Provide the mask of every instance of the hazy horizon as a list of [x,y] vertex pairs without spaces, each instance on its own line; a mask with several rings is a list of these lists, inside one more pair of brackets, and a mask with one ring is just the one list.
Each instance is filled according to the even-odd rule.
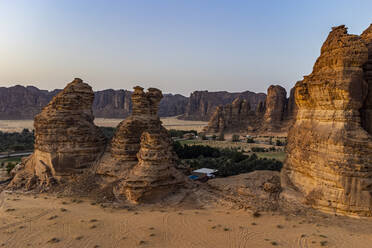
[[349,33],[359,34],[371,24],[372,20],[370,13],[372,2],[367,0],[353,1],[323,1],[299,2],[292,0],[264,2],[260,1],[112,1],[79,1],[17,0],[0,2],[0,30],[2,39],[0,41],[0,86],[31,85],[47,90],[60,89],[77,77],[81,78],[92,86],[95,91],[111,88],[132,90],[132,86],[157,87],[166,93],[181,94],[185,96],[196,90],[240,92],[246,90],[265,93],[270,84],[280,84],[288,90],[299,80],[310,73],[323,43],[332,27],[344,24],[349,28]]

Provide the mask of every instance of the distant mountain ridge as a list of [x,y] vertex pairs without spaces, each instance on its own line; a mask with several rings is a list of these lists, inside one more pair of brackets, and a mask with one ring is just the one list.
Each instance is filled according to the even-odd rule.
[[[42,108],[48,104],[55,95],[61,91],[59,88],[52,91],[38,89],[37,87],[16,85],[11,87],[0,87],[0,120],[12,120],[33,119],[35,115],[41,112]],[[93,104],[93,113],[96,118],[125,118],[130,114],[132,106],[131,97],[132,92],[127,90],[118,90],[108,89],[106,90],[98,91],[94,92],[95,96]],[[160,104],[159,115],[163,117],[180,115],[184,113],[188,98],[178,94],[165,94]]]
[[[248,91],[231,93],[226,91],[211,92],[207,91],[195,91],[188,97],[178,94],[164,94],[159,106],[159,117],[180,116],[180,119],[204,121],[208,121],[215,110],[218,106],[232,103],[238,97],[248,100],[252,107],[257,106],[260,102],[264,102],[266,98],[266,94],[262,93],[256,93]],[[38,89],[37,87],[16,85],[11,87],[0,87],[0,120],[12,120],[33,119],[35,115],[41,112],[42,108],[48,104],[55,95],[61,91],[59,88],[51,91]],[[125,118],[131,113],[132,103],[131,99],[132,91],[121,89],[119,90],[109,89],[94,92],[93,113],[96,118]]]

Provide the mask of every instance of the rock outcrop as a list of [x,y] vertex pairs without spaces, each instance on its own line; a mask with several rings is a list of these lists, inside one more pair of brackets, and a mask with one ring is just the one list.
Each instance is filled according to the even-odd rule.
[[259,104],[256,109],[252,109],[249,103],[244,99],[237,98],[232,104],[228,104],[223,106],[218,106],[216,110],[212,116],[208,124],[203,131],[210,133],[237,132],[256,131],[262,119],[264,109],[263,104]]
[[295,97],[298,108],[296,120],[288,135],[288,155],[282,173],[282,183],[287,193],[283,195],[290,195],[288,192],[298,192],[304,196],[304,200],[315,208],[328,212],[361,216],[372,216],[372,137],[370,132],[371,122],[370,116],[371,90],[371,69],[370,65],[371,45],[371,27],[364,32],[362,36],[348,34],[344,25],[332,29],[321,49],[321,54],[314,65],[313,72],[295,85]]
[[266,100],[259,102],[253,109],[247,100],[239,98],[235,99],[232,104],[222,105],[217,107],[204,131],[208,133],[237,132],[243,133],[260,132],[287,132],[289,128],[293,123],[297,111],[297,107],[294,100],[293,90],[291,90],[290,98],[286,99],[286,90],[282,87],[278,85],[271,85],[268,89]]
[[64,90],[57,94],[47,106],[35,118],[34,124],[35,130],[35,146],[34,153],[24,163],[24,168],[19,174],[18,172],[9,187],[17,187],[25,185],[30,188],[36,185],[50,184],[51,180],[59,179],[59,177],[80,173],[88,168],[90,168],[104,149],[105,143],[105,139],[99,128],[94,125],[93,120],[92,106],[94,95],[91,87],[80,79],[76,79],[67,85]]
[[272,85],[268,88],[267,92],[265,113],[263,119],[263,125],[265,129],[270,131],[273,130],[280,130],[285,112],[286,112],[287,100],[286,96],[287,94],[286,90],[282,87],[278,85]]
[[168,193],[176,185],[182,182],[182,177],[175,168],[176,155],[172,151],[172,142],[167,131],[162,125],[157,113],[162,94],[160,90],[151,87],[145,94],[143,88],[136,86],[132,95],[132,114],[118,125],[117,130],[107,151],[98,164],[96,171],[97,174],[102,176],[106,182],[115,184],[115,195],[119,198],[125,198],[133,202],[146,201],[153,196]]
[[[14,120],[33,119],[50,101],[53,97],[62,90],[57,89],[52,91],[42,90],[32,86],[23,87],[23,86],[18,85],[8,88],[4,87],[0,87],[0,120]],[[118,90],[108,89],[94,92],[94,101],[92,106],[93,110],[93,115],[97,118],[124,118],[130,115],[132,106],[131,97],[132,92],[127,90]],[[164,117],[181,115],[185,113],[188,98],[178,94],[165,94],[160,104],[159,111],[159,116]]]
[[248,91],[243,92],[239,93],[231,93],[224,91],[218,92],[198,91],[194,91],[190,96],[186,107],[185,114],[179,118],[189,120],[209,121],[211,117],[215,111],[218,106],[231,104],[236,98],[245,99],[252,109],[254,109],[258,106],[260,102],[264,102],[266,95],[262,93],[255,93]]

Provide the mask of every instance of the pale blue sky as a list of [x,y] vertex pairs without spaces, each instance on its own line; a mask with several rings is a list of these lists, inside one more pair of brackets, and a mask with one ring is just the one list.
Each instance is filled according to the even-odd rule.
[[33,85],[45,89],[62,88],[75,77],[80,77],[96,90],[109,88],[120,89],[130,89],[136,84],[157,87],[165,92],[180,93],[186,95],[195,90],[215,90],[265,92],[269,84],[280,84],[289,89],[304,75],[309,74],[316,59],[319,55],[321,46],[332,26],[343,24],[349,27],[349,32],[359,34],[372,23],[372,0],[318,0],[314,1],[288,0],[227,1],[193,0],[176,1],[148,0],[119,1],[75,0],[0,0],[0,86],[8,86],[16,84]]

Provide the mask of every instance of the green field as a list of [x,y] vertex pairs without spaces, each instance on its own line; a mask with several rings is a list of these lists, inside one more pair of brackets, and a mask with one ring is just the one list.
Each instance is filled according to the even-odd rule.
[[192,145],[207,145],[213,147],[220,148],[224,148],[237,149],[241,151],[246,152],[249,154],[253,154],[250,151],[252,147],[261,147],[266,148],[275,147],[279,151],[259,152],[255,152],[257,156],[261,158],[276,159],[283,162],[285,160],[286,156],[286,152],[283,151],[285,147],[281,146],[280,147],[272,145],[254,143],[238,142],[224,141],[206,140],[180,140],[182,141],[178,141],[183,145],[183,144]]

